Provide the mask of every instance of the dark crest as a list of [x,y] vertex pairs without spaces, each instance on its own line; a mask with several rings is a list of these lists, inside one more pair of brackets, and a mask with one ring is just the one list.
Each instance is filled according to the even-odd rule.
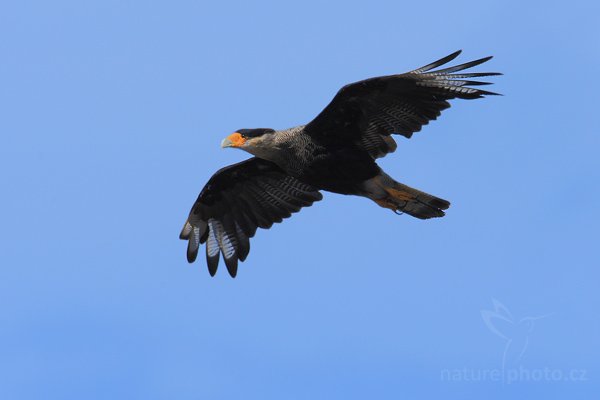
[[258,137],[267,134],[273,133],[276,132],[272,129],[268,128],[259,128],[255,129],[241,129],[236,131],[241,134],[243,137],[248,138]]

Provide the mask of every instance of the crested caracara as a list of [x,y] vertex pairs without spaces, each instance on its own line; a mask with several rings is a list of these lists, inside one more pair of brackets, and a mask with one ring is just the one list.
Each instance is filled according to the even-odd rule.
[[495,93],[475,88],[489,83],[469,79],[500,74],[480,72],[460,72],[488,61],[491,57],[441,69],[435,69],[458,57],[460,50],[448,56],[407,73],[371,78],[344,86],[318,116],[308,124],[282,130],[266,129],[240,129],[223,140],[221,146],[242,149],[255,156],[247,160],[224,168],[215,173],[202,190],[192,208],[179,237],[188,241],[187,258],[190,263],[196,260],[200,244],[206,243],[206,255],[209,273],[215,275],[221,252],[229,274],[235,278],[239,261],[244,261],[249,253],[251,239],[259,227],[267,229],[298,211],[322,199],[321,190],[369,198],[380,206],[421,219],[442,217],[450,205],[448,201],[397,182],[380,168],[374,160],[395,151],[397,145],[391,134],[398,134],[407,138],[440,115],[442,110],[449,108],[451,99],[475,99]]

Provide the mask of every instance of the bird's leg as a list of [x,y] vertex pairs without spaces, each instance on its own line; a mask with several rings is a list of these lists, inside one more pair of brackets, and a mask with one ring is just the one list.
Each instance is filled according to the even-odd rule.
[[399,203],[392,201],[394,200],[390,197],[385,197],[387,198],[379,199],[373,199],[378,205],[384,208],[387,208],[391,210],[396,214],[398,215],[402,215],[403,213],[398,211],[401,207]]

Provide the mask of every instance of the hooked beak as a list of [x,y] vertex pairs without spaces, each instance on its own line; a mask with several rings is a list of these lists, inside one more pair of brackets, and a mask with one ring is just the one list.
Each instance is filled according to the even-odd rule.
[[232,147],[241,147],[246,141],[246,139],[242,137],[241,133],[235,132],[234,133],[230,135],[221,142],[221,148]]

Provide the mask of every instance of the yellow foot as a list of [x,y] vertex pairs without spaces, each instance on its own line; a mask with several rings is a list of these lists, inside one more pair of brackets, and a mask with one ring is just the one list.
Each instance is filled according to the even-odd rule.
[[398,205],[395,203],[389,200],[387,199],[389,198],[386,198],[382,199],[374,199],[375,202],[381,207],[390,209],[395,212],[398,208]]
[[410,201],[414,199],[414,196],[409,193],[404,191],[400,191],[392,188],[385,188],[385,189],[390,195],[394,200],[399,201],[406,202]]

